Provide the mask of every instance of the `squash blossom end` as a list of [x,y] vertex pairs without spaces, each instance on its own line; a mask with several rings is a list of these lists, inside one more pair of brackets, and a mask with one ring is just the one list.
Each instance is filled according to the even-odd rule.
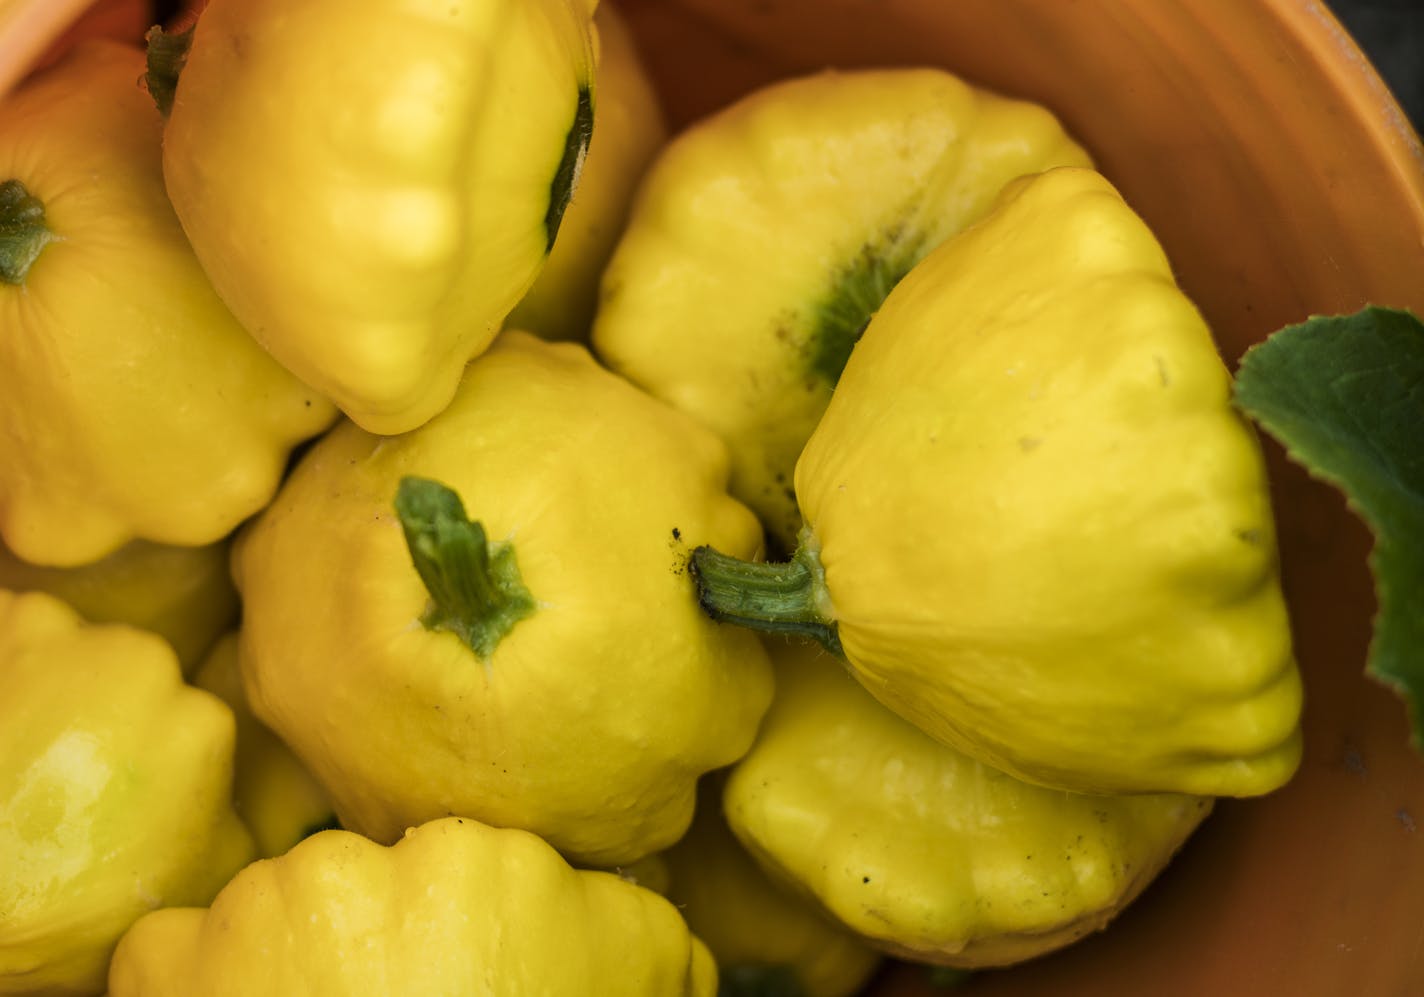
[[46,226],[44,205],[38,198],[31,194],[20,180],[12,178],[0,184],[0,280],[13,285],[22,285],[30,268],[44,248],[54,237]]

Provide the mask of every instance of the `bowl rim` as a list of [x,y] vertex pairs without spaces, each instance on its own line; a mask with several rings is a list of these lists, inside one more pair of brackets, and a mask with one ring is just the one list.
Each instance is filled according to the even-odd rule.
[[1262,0],[1280,22],[1296,35],[1302,52],[1316,53],[1319,68],[1365,129],[1382,162],[1386,163],[1413,210],[1416,221],[1424,227],[1424,141],[1369,56],[1324,0]]
[[0,73],[0,97],[12,90],[55,41],[99,0],[0,0]]

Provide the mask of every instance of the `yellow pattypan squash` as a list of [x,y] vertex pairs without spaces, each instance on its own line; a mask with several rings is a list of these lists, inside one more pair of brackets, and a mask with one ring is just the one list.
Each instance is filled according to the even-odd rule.
[[669,902],[610,873],[572,870],[544,841],[523,831],[490,828],[468,819],[444,818],[410,830],[390,848],[343,830],[328,830],[308,838],[281,857],[254,863],[237,876],[206,909],[168,909],[144,917],[125,935],[113,960],[108,997],[330,997],[390,997],[394,995],[457,995],[471,997],[715,997],[716,967]]
[[[164,135],[163,165],[168,195],[223,301],[273,355],[369,431],[394,434],[413,429],[441,410],[453,395],[466,361],[484,349],[540,271],[577,182],[594,121],[591,9],[583,0],[461,0],[395,5],[377,0],[210,0],[172,61],[181,62]],[[160,83],[173,77],[154,46],[153,88],[166,104]]]
[[928,251],[987,212],[1005,182],[1056,165],[1088,165],[1089,158],[1043,107],[978,89],[943,71],[924,67],[822,72],[765,87],[683,131],[659,153],[639,192],[630,220],[605,273],[592,339],[597,352],[612,368],[715,430],[729,446],[733,461],[732,493],[758,512],[773,537],[789,550],[801,524],[791,484],[796,458],[824,409],[856,339],[891,287]]
[[62,599],[89,621],[99,623],[123,623],[158,634],[172,645],[186,674],[192,671],[222,633],[235,624],[239,602],[229,574],[229,545],[226,541],[199,547],[178,547],[134,540],[99,561],[70,568],[56,568],[29,564],[0,544],[0,587],[16,591],[43,591]]
[[837,650],[872,695],[942,742],[1029,782],[1083,792],[1161,792],[1245,796],[1277,789],[1292,775],[1300,759],[1301,683],[1281,589],[1264,461],[1252,429],[1230,403],[1230,378],[1201,316],[1176,286],[1160,245],[1107,181],[1089,169],[1061,168],[1012,184],[992,214],[930,255],[891,293],[860,341],[796,469],[797,492],[806,523],[799,551],[788,565],[737,565],[708,553],[697,566],[707,607],[722,618],[760,617],[770,629],[806,629]]
[[0,293],[0,367],[6,379],[0,395],[0,537],[17,556],[35,564],[72,566],[100,559],[135,537],[182,546],[215,544],[271,499],[292,447],[330,424],[335,410],[270,358],[223,307],[188,245],[165,195],[160,162],[161,119],[140,85],[144,57],[138,49],[115,42],[87,42],[0,104]]
[[768,641],[777,667],[778,693],[754,746],[727,779],[723,803],[730,828],[769,874],[879,951],[921,962],[964,968],[1006,965],[1047,953],[1102,928],[1149,884],[1211,809],[1211,799],[1177,794],[1084,795],[1027,784],[940,744],[879,704],[817,645]]
[[773,882],[732,835],[721,808],[725,771],[708,775],[700,782],[696,814],[688,833],[663,855],[667,866],[668,885],[665,893],[678,907],[694,933],[707,944],[719,968],[722,991],[728,997],[784,994],[793,997],[846,997],[859,992],[882,961],[877,951],[824,913],[815,904]]
[[234,723],[228,708],[210,694],[184,685],[174,651],[158,637],[122,624],[85,624],[69,606],[42,592],[18,594],[0,590],[0,887],[0,994],[93,995],[102,992],[111,951],[127,927],[144,913],[163,906],[206,903],[253,855],[252,839],[233,811],[231,800]]
[[253,713],[289,743],[328,790],[342,826],[388,843],[412,825],[450,814],[534,831],[581,865],[615,868],[670,845],[688,826],[697,776],[741,757],[771,696],[770,667],[754,634],[716,625],[699,612],[686,562],[691,545],[722,542],[750,556],[759,549],[760,529],[751,513],[725,493],[727,454],[716,437],[597,365],[584,347],[510,330],[470,365],[452,405],[422,428],[397,437],[378,437],[344,423],[307,453],[272,504],[237,540],[233,568],[244,603],[240,661]]
[[278,737],[254,718],[245,700],[238,662],[238,637],[236,631],[222,636],[193,676],[193,683],[221,698],[233,712],[236,722],[234,797],[236,811],[253,833],[259,857],[269,857],[281,854],[309,833],[331,826],[334,821],[332,807],[320,785]]

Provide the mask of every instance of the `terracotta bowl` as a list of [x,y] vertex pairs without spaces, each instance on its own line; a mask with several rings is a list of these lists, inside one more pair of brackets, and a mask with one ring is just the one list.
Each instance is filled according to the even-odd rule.
[[[622,0],[675,124],[685,123],[765,82],[827,66],[930,64],[1051,107],[1092,151],[1102,169],[1159,234],[1185,288],[1211,321],[1228,362],[1275,329],[1315,313],[1341,313],[1375,302],[1424,312],[1424,151],[1389,92],[1323,4],[1310,0]],[[1306,752],[1302,770],[1287,788],[1261,800],[1223,803],[1162,878],[1104,933],[1032,964],[975,975],[961,990],[972,995],[1401,995],[1424,992],[1424,761],[1409,748],[1406,714],[1399,700],[1362,674],[1375,606],[1366,560],[1371,537],[1332,489],[1315,483],[1268,444],[1287,592],[1307,687]],[[84,5],[71,0],[0,3],[0,88],[12,81]],[[875,994],[938,994],[918,967],[897,966],[876,981]]]

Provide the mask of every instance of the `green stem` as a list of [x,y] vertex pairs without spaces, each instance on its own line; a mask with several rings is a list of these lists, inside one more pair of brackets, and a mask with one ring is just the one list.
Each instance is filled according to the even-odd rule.
[[14,285],[22,285],[32,264],[53,236],[46,226],[44,204],[32,195],[17,178],[0,183],[0,281]]
[[931,966],[926,968],[926,978],[931,986],[940,989],[951,989],[963,986],[973,978],[974,974],[972,970],[941,966]]
[[691,566],[696,580],[700,605],[712,618],[767,633],[796,634],[812,637],[834,654],[844,657],[836,623],[824,611],[829,601],[818,549],[803,530],[800,544],[790,561],[778,563],[750,562],[727,556],[708,546],[697,547],[692,553]]
[[512,544],[490,544],[481,524],[468,518],[458,493],[438,481],[408,476],[401,480],[394,503],[414,565],[433,601],[422,620],[427,629],[449,631],[460,637],[482,661],[487,660],[503,637],[520,621],[535,612],[535,602],[520,577]]
[[806,992],[793,968],[786,965],[734,964],[719,966],[719,984],[717,997],[805,997]]
[[170,113],[175,97],[179,77],[188,57],[195,25],[191,24],[185,28],[172,33],[166,32],[159,26],[152,27],[145,37],[147,44],[147,67],[145,82],[150,94],[162,115],[166,118]]
[[552,250],[565,212],[577,188],[594,127],[594,102],[592,90],[586,85],[581,85],[578,92],[574,119],[566,135],[565,148],[550,187],[550,195],[545,219],[546,253]]

